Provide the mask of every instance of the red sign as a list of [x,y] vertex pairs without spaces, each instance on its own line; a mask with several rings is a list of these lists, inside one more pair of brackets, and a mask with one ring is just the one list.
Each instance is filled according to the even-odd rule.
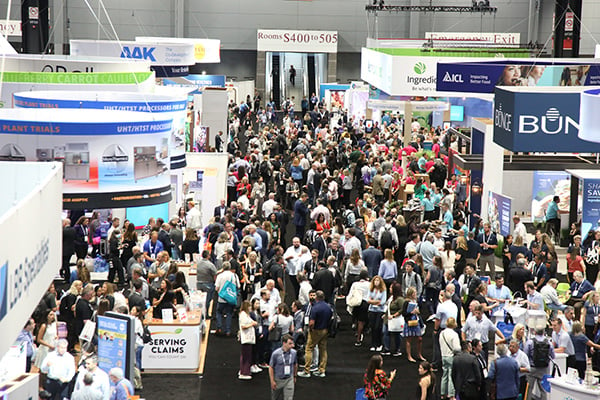
[[565,32],[569,32],[573,31],[574,21],[574,13],[572,12],[566,12],[565,15]]

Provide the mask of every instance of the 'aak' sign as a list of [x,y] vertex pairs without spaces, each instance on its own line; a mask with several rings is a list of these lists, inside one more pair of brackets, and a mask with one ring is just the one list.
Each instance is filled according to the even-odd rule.
[[517,152],[552,152],[575,153],[588,153],[600,151],[600,143],[592,142],[581,138],[580,132],[586,128],[580,124],[580,103],[581,91],[566,92],[546,91],[540,88],[535,88],[530,91],[519,89],[496,88],[493,119],[494,127],[494,142],[509,150]]
[[103,40],[70,40],[71,55],[86,57],[94,56],[103,57],[112,57],[126,59],[149,61],[152,66],[189,66],[195,64],[194,44],[192,42],[188,43],[153,42],[127,41],[122,42]]

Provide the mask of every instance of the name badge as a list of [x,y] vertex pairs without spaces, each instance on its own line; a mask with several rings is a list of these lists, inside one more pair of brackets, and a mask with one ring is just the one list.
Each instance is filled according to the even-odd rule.
[[578,297],[578,290],[576,290],[571,294],[575,297]]
[[305,316],[304,319],[304,324],[307,325],[309,324],[309,316]]
[[287,376],[291,375],[291,366],[287,365],[285,365],[284,368],[284,375]]
[[309,280],[312,280],[314,276],[314,274],[312,271],[309,275]]

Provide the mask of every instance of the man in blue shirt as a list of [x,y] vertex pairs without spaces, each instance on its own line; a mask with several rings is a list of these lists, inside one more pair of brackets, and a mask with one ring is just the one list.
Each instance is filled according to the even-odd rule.
[[576,271],[573,275],[574,280],[571,284],[570,292],[571,296],[569,300],[565,303],[572,306],[575,308],[575,316],[576,320],[580,320],[581,309],[587,299],[591,294],[594,290],[594,286],[586,279],[584,279],[581,271]]
[[134,395],[134,389],[130,381],[124,378],[124,374],[122,368],[112,368],[109,373],[109,377],[114,386],[110,399],[111,400],[126,400]]
[[443,217],[441,225],[445,226],[445,231],[449,233],[453,229],[454,225],[454,221],[453,216],[449,209],[448,205],[445,203],[442,204],[442,209]]
[[294,345],[293,337],[286,333],[282,338],[282,346],[274,351],[271,356],[269,366],[269,373],[271,389],[271,398],[274,399],[292,400],[294,396],[294,390],[296,379],[298,366],[297,361],[297,352],[293,349]]
[[377,274],[382,258],[382,254],[380,250],[375,247],[376,243],[375,238],[369,238],[369,247],[362,252],[362,258],[367,268],[369,273],[369,277],[372,277]]
[[554,196],[552,202],[550,202],[547,208],[546,213],[546,220],[547,224],[546,227],[546,231],[552,238],[552,234],[556,235],[555,236],[555,241],[558,242],[560,231],[560,217],[559,215],[560,211],[558,205],[560,201],[559,196]]
[[298,372],[298,376],[303,377],[311,377],[310,369],[312,363],[313,349],[318,345],[320,359],[319,366],[319,370],[313,374],[319,377],[326,377],[325,373],[327,364],[327,343],[329,322],[333,313],[332,308],[325,301],[325,294],[319,289],[316,293],[316,301],[311,309],[309,321],[309,331],[305,354],[305,366],[303,371]]
[[492,314],[499,310],[504,308],[505,303],[507,300],[511,300],[511,296],[510,291],[508,287],[504,286],[504,277],[498,273],[495,277],[495,285],[488,285],[488,297],[494,302],[501,303],[492,310]]
[[498,357],[495,361],[491,363],[489,372],[488,379],[496,382],[496,399],[500,400],[507,399],[516,399],[519,393],[520,378],[519,377],[519,363],[514,359],[507,356],[507,348],[505,344],[498,344],[496,350]]
[[143,246],[144,259],[148,268],[152,263],[156,262],[157,256],[160,252],[164,250],[163,244],[158,240],[158,231],[153,231],[150,235],[150,240],[146,241]]
[[533,271],[534,282],[538,291],[544,286],[549,278],[549,274],[547,268],[545,264],[545,257],[539,252],[534,258],[534,263],[535,263],[532,273]]

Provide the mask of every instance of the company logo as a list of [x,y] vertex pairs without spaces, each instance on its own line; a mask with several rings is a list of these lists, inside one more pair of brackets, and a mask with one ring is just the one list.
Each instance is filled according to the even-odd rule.
[[8,263],[6,263],[0,267],[0,322],[4,318],[7,313],[8,307],[7,301],[8,281]]
[[85,70],[75,70],[69,71],[67,67],[62,65],[53,65],[47,64],[42,68],[41,72],[58,72],[67,73],[65,72],[82,73],[80,72],[93,73],[94,71],[94,67],[92,66],[87,66],[86,65]]
[[413,68],[414,72],[420,75],[426,72],[426,65],[422,62],[417,62],[414,66]]
[[198,60],[202,60],[204,59],[206,54],[206,50],[204,46],[201,44],[196,44],[194,49],[195,55],[195,59]]
[[556,107],[547,108],[546,114],[542,116],[526,115],[520,115],[518,122],[518,132],[522,134],[535,134],[541,131],[546,134],[552,135],[561,134],[569,134],[570,130],[577,132],[579,131],[579,122],[568,116],[562,116]]
[[502,104],[500,103],[495,111],[494,116],[494,123],[495,127],[497,127],[507,131],[511,131],[512,125],[512,114],[502,111]]
[[128,46],[123,46],[123,48],[120,57],[123,58],[142,59],[151,61],[155,62],[157,61],[153,53],[157,49],[154,47],[140,47],[136,46],[132,48]]
[[459,73],[453,74],[448,73],[450,72],[446,72],[443,79],[443,82],[449,82],[460,83],[464,83],[462,76],[463,75]]

